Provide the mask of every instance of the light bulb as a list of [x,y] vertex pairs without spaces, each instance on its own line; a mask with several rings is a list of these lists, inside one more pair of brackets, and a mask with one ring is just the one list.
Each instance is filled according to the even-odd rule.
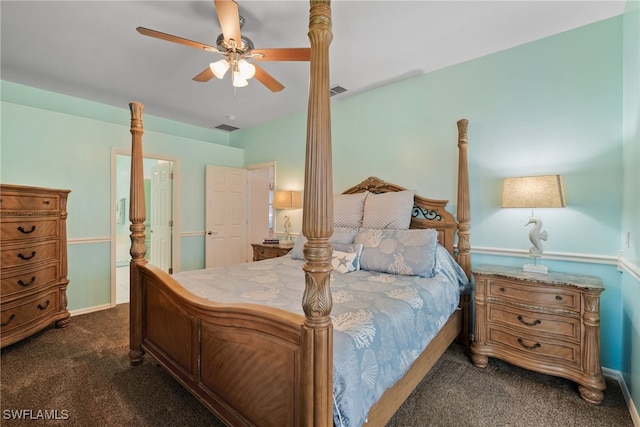
[[241,72],[239,71],[234,71],[233,74],[233,86],[236,87],[244,87],[248,85],[248,83],[246,79],[242,77]]
[[226,59],[222,59],[218,61],[210,64],[210,68],[211,70],[217,78],[222,79],[229,68],[230,67],[228,62]]
[[238,69],[242,77],[247,80],[252,78],[255,74],[256,68],[255,70],[255,66],[244,59],[242,59],[238,61]]

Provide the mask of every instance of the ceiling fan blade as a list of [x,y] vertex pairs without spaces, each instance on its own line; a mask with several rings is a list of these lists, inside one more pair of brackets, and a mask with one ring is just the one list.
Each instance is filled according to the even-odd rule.
[[274,78],[262,68],[254,63],[256,71],[254,77],[263,84],[269,89],[273,92],[278,92],[284,89],[284,86]]
[[264,61],[310,61],[310,48],[273,48],[271,49],[255,49],[251,51],[254,59]]
[[193,78],[194,81],[201,82],[207,82],[213,78],[214,74],[210,67],[208,67],[199,74]]
[[142,27],[137,27],[137,31],[141,34],[152,37],[180,44],[198,49],[203,49],[212,52],[219,52],[217,48],[209,45],[164,33],[146,28]]
[[214,0],[214,2],[220,24],[225,41],[229,42],[229,40],[233,39],[238,47],[242,46],[241,38],[239,10],[237,3],[233,0]]

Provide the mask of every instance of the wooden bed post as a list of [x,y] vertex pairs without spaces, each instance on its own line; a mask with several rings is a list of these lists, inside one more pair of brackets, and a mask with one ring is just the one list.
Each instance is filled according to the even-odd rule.
[[301,425],[307,426],[326,427],[332,426],[333,329],[330,315],[332,304],[330,287],[331,259],[332,249],[329,239],[333,233],[333,204],[329,64],[329,47],[332,40],[330,1],[310,0],[309,35],[311,48],[310,69],[310,80],[308,109],[302,232],[308,238],[303,251],[307,262],[303,267],[305,274],[305,288],[302,304],[305,314],[304,333],[304,365],[302,371],[306,377],[303,387],[303,407]]
[[138,365],[143,362],[144,352],[141,347],[142,341],[142,300],[137,265],[143,265],[147,263],[145,258],[146,250],[144,242],[145,238],[145,223],[146,216],[144,194],[144,185],[142,139],[143,130],[142,119],[143,104],[136,102],[129,103],[131,114],[131,131],[132,137],[131,166],[130,201],[130,207],[129,211],[131,248],[130,253],[131,257],[130,268],[130,348],[129,355],[131,365]]
[[[457,122],[458,130],[458,147],[459,151],[458,156],[459,161],[458,170],[458,183],[457,216],[458,225],[457,260],[469,279],[471,281],[471,268],[470,245],[469,239],[470,233],[470,207],[469,188],[468,165],[467,159],[468,137],[467,133],[468,127],[468,119],[462,119]],[[464,344],[468,345],[470,340],[470,295],[462,295],[460,303],[463,309],[464,316],[463,327],[459,338]]]

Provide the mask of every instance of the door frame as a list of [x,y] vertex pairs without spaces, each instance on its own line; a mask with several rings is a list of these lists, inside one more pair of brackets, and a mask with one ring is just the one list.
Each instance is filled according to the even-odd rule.
[[[180,188],[181,168],[180,159],[175,157],[150,153],[143,153],[143,159],[149,159],[169,161],[173,162],[172,201],[173,234],[172,245],[172,259],[173,273],[180,272],[180,247],[181,233],[180,229],[181,219],[180,215],[181,197]],[[110,270],[111,274],[110,306],[114,307],[116,303],[116,204],[117,164],[116,159],[118,155],[128,156],[131,157],[131,150],[112,147],[111,152],[110,193],[110,244],[111,266]],[[126,219],[126,223],[129,223],[128,206],[125,213]],[[149,206],[145,212],[149,213]]]
[[[247,208],[249,214],[253,212],[251,204],[252,204],[251,185],[251,171],[263,169],[272,169],[273,172],[271,185],[274,187],[270,191],[275,192],[276,177],[277,165],[275,161],[261,163],[248,165],[244,168],[248,170],[249,190],[249,198]],[[253,215],[248,215],[248,236],[252,236],[253,219]],[[273,227],[272,231],[275,237],[275,211],[271,206],[271,213],[273,220]],[[248,251],[250,257],[252,253],[252,248],[251,243],[257,243],[249,241],[252,239],[249,239],[248,244]],[[262,236],[263,238],[267,236]]]

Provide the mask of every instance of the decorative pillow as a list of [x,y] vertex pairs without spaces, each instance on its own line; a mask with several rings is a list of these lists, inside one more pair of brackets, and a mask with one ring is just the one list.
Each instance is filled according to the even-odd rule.
[[[339,227],[335,227],[333,234],[329,239],[331,243],[346,244],[352,244],[358,230],[357,228]],[[304,245],[308,239],[303,235],[301,234],[296,238],[294,246],[290,253],[293,259],[305,260],[303,253]]]
[[396,192],[391,192],[375,194],[371,193],[366,199],[364,207],[364,213],[362,223],[362,228],[379,229],[409,229],[414,202],[414,191],[406,190]]
[[396,230],[360,229],[355,239],[355,243],[363,245],[362,254],[360,258],[360,268],[364,270],[383,272],[393,274],[429,277],[434,276],[435,257],[437,242],[437,231],[433,229]]
[[363,193],[334,195],[334,203],[333,207],[334,213],[334,227],[344,227],[359,228],[362,224],[365,201],[369,193],[367,192],[361,192]]
[[361,244],[350,244],[332,243],[334,258],[337,251],[338,252],[355,253],[356,255],[355,260],[354,258],[353,264],[356,270],[360,270],[360,261],[363,245]]
[[334,271],[341,273],[346,273],[351,272],[357,270],[356,265],[357,254],[353,252],[351,253],[339,251],[334,250],[332,255],[331,264]]

